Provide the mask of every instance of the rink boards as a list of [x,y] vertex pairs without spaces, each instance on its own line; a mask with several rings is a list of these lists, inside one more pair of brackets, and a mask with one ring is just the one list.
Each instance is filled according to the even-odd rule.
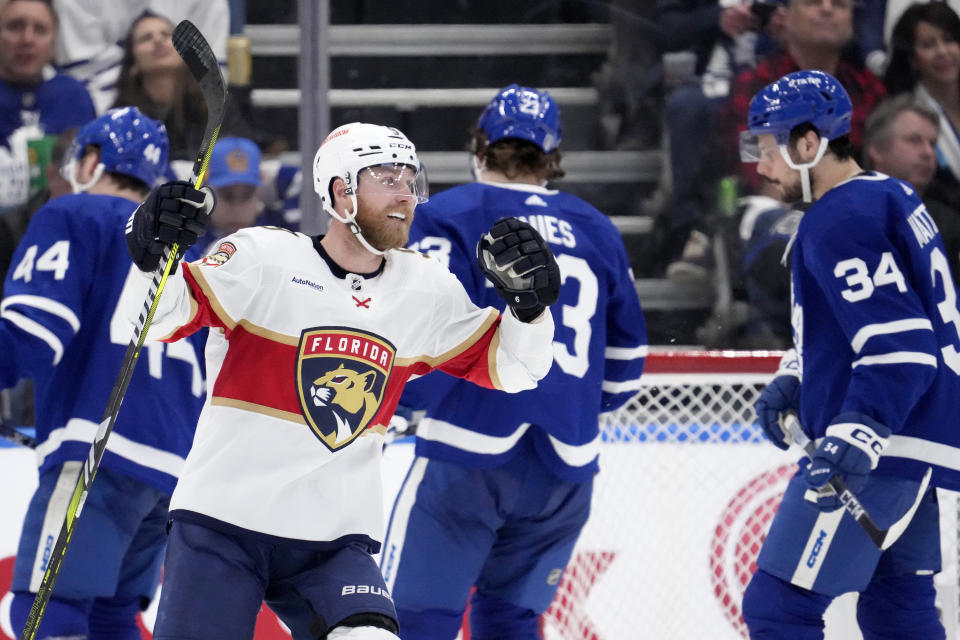
[[[751,437],[719,442],[690,438],[682,442],[635,438],[635,434],[626,441],[608,440],[601,445],[601,472],[597,479],[592,513],[544,626],[547,640],[652,638],[701,639],[707,629],[715,640],[743,638],[738,604],[758,549],[785,483],[795,467],[795,457]],[[0,560],[0,593],[7,593],[21,520],[37,480],[33,452],[19,447],[0,447]],[[386,512],[412,458],[412,443],[405,439],[386,448],[384,472]],[[939,582],[956,585],[956,508],[944,508],[945,570]],[[858,633],[850,628],[852,606],[849,599],[837,603],[828,614],[828,639],[856,640]],[[276,640],[285,636],[269,613],[262,617],[256,640]],[[11,640],[8,616],[9,595],[0,600],[0,640]],[[947,602],[956,602],[956,587],[943,587]],[[147,611],[145,626],[150,628],[153,612]],[[704,433],[699,426],[692,433]]]

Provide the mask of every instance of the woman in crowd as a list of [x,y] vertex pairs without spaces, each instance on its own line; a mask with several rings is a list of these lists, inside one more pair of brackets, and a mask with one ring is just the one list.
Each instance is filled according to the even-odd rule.
[[124,53],[118,84],[118,96],[113,106],[136,106],[145,114],[165,123],[170,140],[170,158],[184,160],[192,159],[201,143],[206,116],[206,110],[203,97],[196,82],[173,46],[172,37],[174,26],[168,18],[146,11],[132,23],[124,42]]
[[919,101],[934,109],[940,118],[940,130],[937,142],[938,178],[947,182],[960,183],[960,16],[944,2],[915,3],[904,12],[894,27],[891,38],[892,50],[891,61],[884,78],[888,91],[892,95],[904,92],[913,92]]

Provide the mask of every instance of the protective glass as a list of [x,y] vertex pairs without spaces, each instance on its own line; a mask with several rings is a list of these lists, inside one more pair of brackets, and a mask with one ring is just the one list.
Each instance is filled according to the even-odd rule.
[[365,168],[358,173],[358,192],[385,194],[397,196],[413,196],[418,204],[426,202],[429,197],[429,191],[426,173],[422,168],[416,169],[409,165],[397,163],[386,163]]

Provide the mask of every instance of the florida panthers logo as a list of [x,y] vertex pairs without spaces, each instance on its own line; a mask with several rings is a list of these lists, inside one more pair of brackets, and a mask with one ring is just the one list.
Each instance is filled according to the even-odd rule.
[[391,343],[371,333],[338,327],[320,327],[303,331],[298,348],[297,370],[298,392],[302,412],[308,424],[318,438],[332,451],[349,444],[368,426],[376,415],[382,402],[387,381],[393,364],[395,349]]

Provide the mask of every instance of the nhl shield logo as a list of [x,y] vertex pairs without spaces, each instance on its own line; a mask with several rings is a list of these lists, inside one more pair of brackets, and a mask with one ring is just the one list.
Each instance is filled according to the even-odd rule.
[[395,355],[395,347],[382,337],[363,331],[341,327],[317,327],[302,331],[298,348],[297,365],[298,396],[302,412],[312,431],[332,452],[349,444],[368,426],[380,407]]

